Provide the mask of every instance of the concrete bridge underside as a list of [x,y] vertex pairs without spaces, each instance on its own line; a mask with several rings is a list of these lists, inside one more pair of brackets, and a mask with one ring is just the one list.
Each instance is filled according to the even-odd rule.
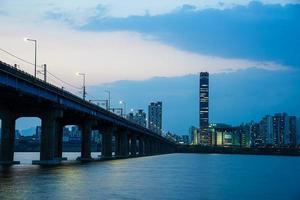
[[1,121],[0,164],[5,164],[9,165],[19,163],[13,159],[14,157],[15,126],[17,118],[24,117],[39,117],[41,121],[40,161],[33,161],[33,164],[50,165],[56,165],[61,163],[62,159],[63,131],[63,127],[70,124],[80,126],[81,134],[81,161],[92,161],[91,154],[91,134],[92,130],[98,130],[102,137],[102,149],[101,154],[103,159],[112,159],[112,142],[115,141],[115,158],[122,158],[170,153],[175,152],[176,146],[171,142],[145,128],[132,123],[127,120],[79,98],[61,89],[46,83],[1,62],[0,63],[0,115]]

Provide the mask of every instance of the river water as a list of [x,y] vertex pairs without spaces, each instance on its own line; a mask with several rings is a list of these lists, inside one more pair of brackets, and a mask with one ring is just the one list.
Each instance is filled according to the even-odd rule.
[[[300,157],[268,156],[236,155],[201,154],[174,154],[99,162],[84,164],[68,163],[58,167],[46,168],[30,165],[30,161],[38,158],[38,153],[16,153],[16,160],[21,160],[23,164],[6,169],[0,167],[0,200],[11,199],[91,199],[149,199],[158,200],[179,199],[230,200],[234,199],[241,200],[300,200]],[[63,156],[74,159],[80,154],[68,153]]]

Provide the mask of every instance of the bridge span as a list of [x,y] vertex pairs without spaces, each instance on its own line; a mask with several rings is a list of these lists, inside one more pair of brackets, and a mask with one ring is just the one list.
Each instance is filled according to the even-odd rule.
[[[124,158],[136,156],[145,156],[158,154],[173,153],[176,149],[176,145],[172,142],[148,129],[143,127],[87,101],[86,101],[63,89],[43,81],[27,73],[0,61],[0,116],[2,124],[1,129],[0,158],[0,164],[18,164],[18,161],[14,161],[14,152],[15,130],[16,119],[23,117],[40,117],[41,123],[40,161],[33,161],[33,164],[50,165],[60,164],[62,160],[63,132],[64,125],[76,125],[80,127],[81,131],[81,161],[91,161],[91,130],[99,130],[99,134],[102,134],[102,147],[101,154],[104,159],[108,159],[112,158],[112,143],[115,142],[115,158]],[[115,140],[112,139],[114,135]]]

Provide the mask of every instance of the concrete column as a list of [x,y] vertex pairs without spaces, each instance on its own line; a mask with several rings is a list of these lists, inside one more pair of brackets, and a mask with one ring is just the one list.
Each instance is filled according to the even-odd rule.
[[116,131],[114,134],[115,138],[114,148],[115,156],[116,157],[120,157],[121,149],[120,134],[121,133]]
[[81,126],[81,158],[79,158],[83,161],[88,161],[92,160],[91,155],[91,138],[92,124],[93,124],[91,120],[84,120],[84,122]]
[[145,154],[145,152],[144,145],[145,147],[144,142],[144,138],[145,137],[141,136],[139,138],[139,156],[144,156]]
[[112,136],[114,131],[113,128],[107,128],[102,131],[102,151],[101,153],[103,158],[111,158],[112,156]]
[[56,141],[55,144],[56,145],[55,148],[55,157],[61,159],[62,159],[62,155],[63,141],[63,126],[61,122],[59,120],[57,123],[55,134]]
[[15,161],[14,160],[14,151],[15,131],[15,125],[16,117],[13,113],[6,110],[0,110],[0,115],[2,122],[1,132],[0,157],[0,164],[10,165],[14,164],[18,164],[21,162]]
[[33,161],[33,164],[48,165],[53,165],[60,164],[61,160],[56,158],[55,155],[56,152],[55,149],[57,142],[56,133],[58,129],[59,123],[59,119],[63,116],[63,112],[59,110],[47,110],[45,115],[41,117],[42,121],[42,125],[40,155],[40,161]]
[[131,156],[136,156],[137,148],[137,138],[135,134],[132,134],[131,137],[131,144],[130,148]]
[[149,138],[145,137],[144,141],[145,149],[145,153],[146,155],[150,155],[150,143]]
[[129,132],[125,131],[121,133],[120,134],[120,153],[121,157],[128,157],[128,133]]

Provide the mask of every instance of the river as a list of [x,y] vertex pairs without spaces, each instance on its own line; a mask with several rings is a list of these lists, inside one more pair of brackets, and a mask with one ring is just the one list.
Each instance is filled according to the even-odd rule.
[[[46,168],[30,165],[31,160],[38,159],[38,153],[16,153],[15,157],[23,163],[9,168],[0,168],[0,200],[13,199],[97,199],[142,199],[157,200],[180,199],[191,200],[195,199],[212,200],[230,200],[234,199],[241,200],[300,200],[300,157],[276,156],[232,155],[206,154],[173,154],[90,163],[86,164],[67,163],[57,167]],[[74,159],[80,154],[70,153],[63,154],[70,159]]]

